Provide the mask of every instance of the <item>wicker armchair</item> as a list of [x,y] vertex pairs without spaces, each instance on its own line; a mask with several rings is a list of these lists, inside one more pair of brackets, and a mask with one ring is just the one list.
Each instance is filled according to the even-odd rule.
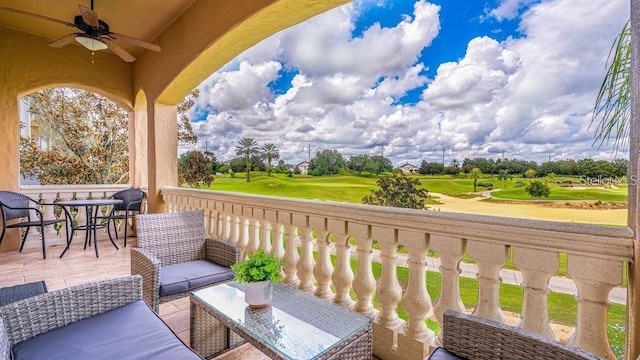
[[469,360],[520,359],[538,359],[593,360],[601,358],[574,347],[560,343],[529,331],[482,318],[446,310],[443,317],[443,347],[446,352],[437,349],[429,359],[453,359],[460,358]]
[[229,267],[240,260],[240,248],[232,244],[218,239],[205,239],[204,218],[203,210],[186,212],[157,214],[136,215],[138,247],[131,250],[131,274],[140,274],[143,278],[143,297],[154,310],[158,312],[159,304],[187,296],[195,290],[231,280],[234,274]]

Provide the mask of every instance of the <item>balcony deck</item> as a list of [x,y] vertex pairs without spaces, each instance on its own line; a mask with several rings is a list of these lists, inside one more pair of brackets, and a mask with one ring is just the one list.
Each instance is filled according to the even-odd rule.
[[[127,248],[121,247],[123,240],[116,241],[121,250],[116,250],[110,243],[106,234],[99,233],[99,247],[100,257],[96,258],[93,248],[83,250],[83,232],[74,238],[74,244],[61,260],[59,257],[64,247],[60,245],[47,246],[47,259],[42,259],[41,249],[37,247],[26,247],[22,254],[17,252],[0,253],[0,271],[3,275],[0,279],[0,287],[3,287],[44,280],[49,291],[55,290],[82,283],[123,276],[130,274],[130,248],[136,245],[136,238],[128,238]],[[162,304],[160,308],[160,316],[185,343],[189,344],[189,298],[185,298]],[[246,344],[215,359],[222,360],[256,360],[269,359],[265,355],[250,345]]]

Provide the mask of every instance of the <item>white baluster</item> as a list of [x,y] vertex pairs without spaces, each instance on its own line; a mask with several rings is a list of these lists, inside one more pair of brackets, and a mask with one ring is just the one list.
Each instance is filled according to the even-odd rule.
[[271,228],[271,224],[268,220],[263,220],[262,223],[262,233],[260,239],[260,243],[259,248],[263,250],[267,253],[271,253],[271,239],[272,233]]
[[567,344],[575,346],[607,359],[616,359],[608,341],[607,330],[607,311],[609,306],[608,297],[609,291],[622,282],[622,262],[569,254],[568,256],[567,271],[576,284],[578,291],[576,298],[578,303],[577,321],[575,329]]
[[230,216],[231,233],[230,234],[230,242],[234,244],[238,244],[240,240],[241,236],[240,221],[240,217],[233,213]]
[[403,330],[404,335],[422,344],[423,357],[429,354],[430,346],[435,345],[435,334],[425,324],[426,317],[432,308],[432,302],[426,287],[426,252],[429,246],[426,233],[399,230],[398,235],[399,243],[407,248],[408,255],[409,277],[407,287],[403,297],[402,302],[408,315],[408,321]]
[[285,252],[283,240],[284,231],[283,230],[283,226],[280,222],[275,225],[275,232],[273,241],[272,245],[271,254],[275,254],[278,259],[283,259]]
[[[460,238],[438,234],[431,234],[430,239],[431,248],[439,254],[440,261],[441,283],[441,290],[440,295],[434,306],[434,313],[439,323],[442,324],[442,318],[445,310],[450,310],[465,313],[465,309],[461,299],[460,292],[459,279],[460,269],[459,264],[465,252],[466,246],[465,241]],[[441,340],[439,335],[439,341]]]
[[524,248],[513,248],[513,262],[522,271],[524,296],[521,318],[518,326],[527,330],[555,339],[554,333],[549,323],[548,308],[548,284],[551,276],[557,272],[558,268],[558,253],[549,251]]
[[247,245],[247,250],[246,248],[247,253],[254,253],[257,249],[259,244],[260,236],[260,223],[257,219],[251,218],[249,220],[249,237]]
[[333,271],[333,266],[330,259],[330,248],[329,233],[324,230],[317,230],[318,235],[317,244],[318,248],[317,251],[317,260],[313,271],[317,284],[315,295],[324,299],[331,300],[335,296],[331,290],[331,278]]
[[355,310],[368,316],[375,318],[378,312],[373,306],[372,299],[376,289],[376,280],[373,274],[372,267],[372,246],[373,240],[371,236],[371,230],[369,226],[358,224],[349,224],[349,231],[356,238],[357,244],[357,267],[352,286],[357,297],[357,301],[355,306]]
[[285,275],[284,283],[297,287],[300,282],[297,275],[297,266],[299,256],[298,253],[299,236],[297,232],[297,227],[292,224],[286,224],[286,245],[284,257],[285,263],[284,265]]
[[[397,240],[395,235],[393,229],[380,229],[372,228],[374,239],[378,240],[381,246],[382,273],[376,291],[377,298],[381,301],[381,309],[375,321],[382,326],[389,329],[398,329],[405,323],[398,317],[397,308],[402,296],[402,290],[397,278]],[[381,234],[384,238],[379,237]]]
[[313,256],[313,247],[314,239],[311,228],[306,227],[301,229],[301,238],[300,236],[301,252],[297,267],[298,277],[300,281],[299,288],[307,292],[313,293],[315,290],[313,271],[315,263]]
[[225,240],[231,242],[231,218],[228,213],[224,212],[220,212],[221,220],[221,237]]
[[249,220],[247,217],[240,215],[242,216],[237,216],[237,227],[239,231],[237,245],[240,247],[242,256],[244,259],[247,255],[247,246],[249,242]]
[[467,252],[476,262],[478,269],[477,279],[479,283],[478,302],[473,314],[480,317],[504,323],[505,321],[504,316],[501,310],[499,296],[501,279],[500,274],[501,269],[508,259],[509,252],[509,248],[504,245],[468,239],[467,246]]
[[336,290],[336,295],[333,301],[343,307],[351,309],[355,304],[350,296],[350,292],[354,276],[350,265],[351,255],[349,243],[350,236],[346,234],[336,234],[336,266],[332,276],[332,282]]

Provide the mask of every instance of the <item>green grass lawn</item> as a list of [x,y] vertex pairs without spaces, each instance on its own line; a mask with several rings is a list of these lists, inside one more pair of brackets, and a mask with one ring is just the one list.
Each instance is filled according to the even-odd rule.
[[[253,194],[354,203],[362,203],[362,198],[370,194],[370,191],[378,188],[376,183],[377,177],[372,175],[349,175],[317,176],[297,175],[289,177],[283,174],[273,174],[270,178],[266,173],[258,172],[252,172],[250,184],[246,182],[244,174],[217,176],[209,189]],[[548,182],[551,189],[549,200],[616,201],[626,201],[628,198],[626,186],[614,188],[581,188],[561,187],[553,182]],[[473,180],[464,178],[454,178],[450,176],[414,176],[422,182],[422,187],[432,192],[463,198],[477,197],[486,188],[478,187],[478,192],[473,193]],[[530,180],[522,178],[515,178],[506,182],[507,188],[491,193],[495,197],[501,199],[526,200],[532,200],[522,187],[513,187],[518,180],[524,183]],[[503,187],[503,182],[494,178],[485,178],[478,181],[493,184],[494,188]],[[429,199],[427,205],[439,204]]]
[[[596,201],[598,200],[606,202],[623,201],[628,201],[628,190],[626,186],[604,188],[598,187],[591,188],[577,187],[561,187],[556,184],[549,182],[551,192],[548,198],[543,198],[543,200],[556,200],[579,201]],[[506,189],[502,189],[492,192],[492,197],[503,199],[528,200],[533,200],[526,192],[524,187],[515,187],[511,186]],[[524,179],[523,183],[527,183],[529,181]]]

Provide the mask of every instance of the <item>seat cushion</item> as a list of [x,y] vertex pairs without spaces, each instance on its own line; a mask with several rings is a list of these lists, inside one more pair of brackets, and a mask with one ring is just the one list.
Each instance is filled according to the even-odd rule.
[[434,350],[434,352],[429,356],[428,360],[465,360],[465,359],[454,354],[444,349],[444,348],[439,347]]
[[183,343],[149,307],[142,299],[119,308],[44,333],[15,345],[12,350],[16,360],[23,359],[106,359],[129,359],[133,360],[162,359],[201,359],[201,357]]
[[234,277],[234,272],[228,267],[224,266],[205,260],[196,260],[187,262],[164,266],[161,267],[160,276],[160,295],[165,296],[174,294],[230,280]]

